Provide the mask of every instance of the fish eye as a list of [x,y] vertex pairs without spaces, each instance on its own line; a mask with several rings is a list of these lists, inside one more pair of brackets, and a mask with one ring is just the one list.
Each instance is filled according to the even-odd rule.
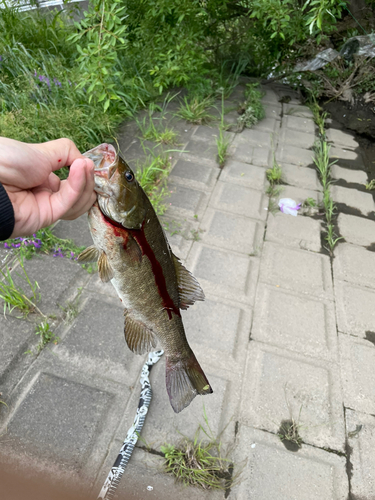
[[129,171],[128,170],[125,174],[125,177],[128,182],[132,182],[134,179],[134,175]]

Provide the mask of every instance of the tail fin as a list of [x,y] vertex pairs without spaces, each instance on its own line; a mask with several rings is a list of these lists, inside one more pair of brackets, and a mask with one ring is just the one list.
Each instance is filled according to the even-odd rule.
[[166,360],[166,385],[171,405],[174,411],[178,413],[190,404],[197,394],[203,395],[212,393],[213,391],[193,352],[191,352],[191,356],[185,360],[172,361],[167,355]]

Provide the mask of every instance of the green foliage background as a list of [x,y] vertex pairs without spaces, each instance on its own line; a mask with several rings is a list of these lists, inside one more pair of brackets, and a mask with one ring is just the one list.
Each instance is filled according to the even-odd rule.
[[295,53],[309,40],[318,42],[332,31],[345,6],[344,0],[92,0],[81,22],[70,11],[49,12],[38,10],[23,12],[2,5],[0,12],[0,135],[31,142],[40,142],[64,136],[73,139],[81,150],[86,150],[113,136],[117,124],[127,116],[131,116],[149,101],[155,99],[168,88],[185,86],[193,97],[206,98],[218,91],[230,72],[244,73],[251,76],[263,76],[282,61],[286,54]]

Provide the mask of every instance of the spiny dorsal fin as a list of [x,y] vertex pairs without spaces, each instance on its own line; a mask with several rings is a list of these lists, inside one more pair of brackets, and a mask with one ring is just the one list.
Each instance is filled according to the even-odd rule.
[[205,298],[204,293],[201,287],[196,279],[181,263],[178,257],[172,254],[176,272],[178,284],[180,302],[179,305],[180,309],[187,309],[189,306],[194,304],[196,300],[203,301]]
[[96,262],[98,259],[100,253],[96,246],[92,244],[92,246],[87,247],[84,251],[79,254],[77,260],[81,263]]
[[101,281],[106,282],[110,281],[113,277],[113,272],[105,252],[102,252],[98,260],[98,268],[99,274]]
[[149,329],[142,323],[136,320],[129,314],[125,311],[125,326],[124,331],[125,335],[125,339],[130,350],[137,354],[142,354],[146,353],[150,351],[156,347],[156,341],[153,332]]

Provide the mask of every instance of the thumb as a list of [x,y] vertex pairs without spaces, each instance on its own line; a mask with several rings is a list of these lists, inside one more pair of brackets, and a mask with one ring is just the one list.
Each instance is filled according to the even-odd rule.
[[69,178],[61,182],[59,191],[53,193],[50,199],[53,217],[53,221],[63,218],[66,213],[78,202],[86,186],[86,170],[88,167],[88,163],[86,159],[77,159],[72,164],[70,168]]

